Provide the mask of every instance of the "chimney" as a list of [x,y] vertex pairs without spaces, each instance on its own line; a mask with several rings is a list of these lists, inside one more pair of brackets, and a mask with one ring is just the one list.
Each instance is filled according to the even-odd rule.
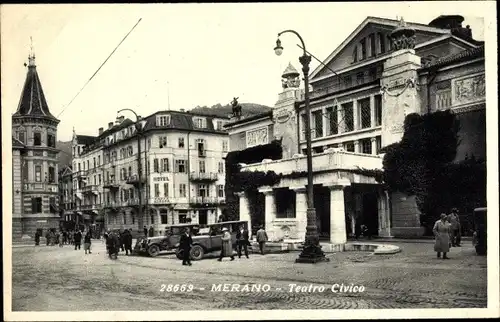
[[108,129],[111,129],[112,128],[114,123],[113,122],[109,122],[108,125]]
[[185,112],[185,109],[181,108],[180,111],[181,112]]
[[102,136],[103,131],[104,133],[104,129],[102,126],[101,128],[99,128],[98,132],[100,137],[101,134]]

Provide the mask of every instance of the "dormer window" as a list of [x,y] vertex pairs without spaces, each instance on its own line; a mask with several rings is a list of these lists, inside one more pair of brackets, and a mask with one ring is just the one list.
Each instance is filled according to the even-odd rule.
[[206,120],[205,118],[196,117],[192,119],[195,127],[198,128],[205,128],[207,127]]
[[169,116],[171,115],[160,115],[162,116],[157,116],[157,126],[166,126],[170,124],[171,117]]

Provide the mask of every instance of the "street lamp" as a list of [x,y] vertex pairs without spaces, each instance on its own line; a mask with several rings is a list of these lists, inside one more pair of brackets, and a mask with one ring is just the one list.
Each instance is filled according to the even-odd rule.
[[305,112],[306,116],[305,121],[305,131],[307,151],[307,222],[304,246],[299,256],[296,260],[297,263],[315,263],[329,260],[324,254],[319,243],[319,237],[316,224],[316,211],[314,207],[313,188],[313,180],[312,157],[311,140],[310,117],[309,94],[309,81],[308,77],[309,71],[309,64],[311,60],[311,56],[307,55],[306,46],[301,36],[295,30],[286,30],[279,33],[274,50],[279,57],[283,51],[279,37],[285,33],[294,33],[300,40],[302,45],[303,53],[299,58],[304,76],[305,92]]
[[[126,108],[118,111],[117,114],[118,114],[124,111],[129,111],[133,113],[135,115],[136,119],[135,127],[137,132],[137,136],[138,152],[137,156],[138,170],[138,189],[139,190],[138,197],[138,212],[139,218],[143,218],[142,213],[142,176],[141,153],[141,126],[139,122],[140,121],[140,117],[138,116],[136,112],[131,109]],[[141,223],[138,223],[140,228]]]

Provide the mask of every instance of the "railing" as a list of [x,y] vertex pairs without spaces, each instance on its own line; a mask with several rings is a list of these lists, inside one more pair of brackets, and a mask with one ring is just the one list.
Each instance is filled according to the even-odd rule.
[[111,202],[104,202],[103,205],[104,208],[116,208],[121,206],[122,205],[118,202],[114,201],[109,201]]
[[[360,168],[373,170],[377,169],[382,170],[382,157],[375,155],[364,154],[344,151],[336,151],[334,149],[321,153],[312,155],[313,172],[328,170],[343,169],[350,169],[354,170]],[[241,171],[261,171],[265,172],[269,171],[273,171],[277,173],[288,174],[295,172],[307,172],[307,167],[306,156],[301,155],[294,158],[278,160],[246,165],[242,166]]]
[[149,201],[150,204],[166,204],[170,203],[170,199],[167,197],[157,197],[153,198],[150,198]]
[[218,198],[216,197],[191,197],[190,199],[190,203],[193,204],[218,204],[219,202]]
[[117,179],[107,179],[109,180],[104,180],[103,184],[103,188],[117,188],[119,187],[119,183],[115,180]]
[[190,176],[190,180],[203,181],[217,181],[218,179],[218,174],[213,172],[191,172],[189,178]]

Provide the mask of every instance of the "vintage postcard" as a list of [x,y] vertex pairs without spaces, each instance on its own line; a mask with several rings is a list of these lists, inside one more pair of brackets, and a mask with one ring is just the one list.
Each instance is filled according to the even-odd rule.
[[4,312],[7,321],[330,319],[336,318],[499,317],[498,144],[497,19],[495,1],[429,1],[425,2],[110,4],[25,4],[0,6],[1,61]]

